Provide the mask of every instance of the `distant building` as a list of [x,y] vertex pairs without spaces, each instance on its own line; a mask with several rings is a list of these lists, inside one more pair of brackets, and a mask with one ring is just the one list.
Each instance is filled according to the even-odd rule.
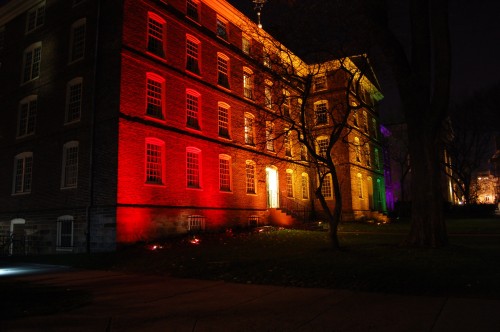
[[[287,137],[275,138],[284,149],[273,149],[267,136],[273,133],[256,118],[265,101],[265,86],[259,78],[273,71],[266,66],[263,45],[244,29],[255,24],[224,0],[146,0],[142,1],[64,0],[13,0],[0,7],[0,108],[5,112],[0,127],[0,231],[12,254],[18,249],[8,242],[12,236],[25,239],[21,251],[29,253],[103,251],[113,250],[120,244],[151,240],[179,233],[282,222],[279,209],[284,206],[304,206],[305,218],[320,210],[312,189],[317,180],[299,146],[289,142]],[[345,220],[367,217],[386,210],[384,182],[378,116],[374,106],[356,113],[350,120],[356,128],[346,137],[351,142],[334,150],[345,163],[341,168]],[[319,112],[339,94],[334,88],[343,85],[326,72],[323,81],[317,81],[310,112]],[[366,79],[366,97],[373,106],[381,96],[375,83]],[[333,202],[332,186],[323,189]]]

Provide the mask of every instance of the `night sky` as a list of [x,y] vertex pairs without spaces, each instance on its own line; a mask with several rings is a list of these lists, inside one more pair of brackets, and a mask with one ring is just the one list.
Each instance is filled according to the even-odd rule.
[[[500,1],[494,0],[450,0],[450,24],[452,48],[452,85],[451,90],[452,98],[451,103],[457,103],[470,96],[475,92],[479,92],[490,87],[496,83],[500,82],[500,64],[498,58],[500,47],[500,20],[498,16],[500,9]],[[392,80],[390,73],[384,70],[378,70],[377,73],[385,98],[380,107],[381,117],[384,123],[400,122],[402,118],[399,109],[399,103],[397,89]],[[392,5],[389,15],[391,26],[403,43],[408,39],[408,18],[406,6],[407,1],[395,0],[388,0]],[[276,11],[279,10],[280,0],[269,0],[264,7],[262,15],[264,27],[279,24],[276,18]],[[252,19],[256,19],[251,0],[227,0],[234,6]]]

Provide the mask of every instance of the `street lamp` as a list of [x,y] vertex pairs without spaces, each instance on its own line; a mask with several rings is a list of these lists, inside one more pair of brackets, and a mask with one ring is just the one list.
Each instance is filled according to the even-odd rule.
[[262,28],[261,19],[261,13],[263,6],[267,1],[268,0],[252,0],[252,1],[254,4],[254,9],[257,13],[257,19],[258,27],[261,28]]

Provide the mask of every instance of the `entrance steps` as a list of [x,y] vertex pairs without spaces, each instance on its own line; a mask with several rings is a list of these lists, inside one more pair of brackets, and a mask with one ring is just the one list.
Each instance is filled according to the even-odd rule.
[[298,223],[298,221],[290,214],[284,209],[273,208],[269,208],[269,221],[271,225],[273,225],[285,227],[290,227]]

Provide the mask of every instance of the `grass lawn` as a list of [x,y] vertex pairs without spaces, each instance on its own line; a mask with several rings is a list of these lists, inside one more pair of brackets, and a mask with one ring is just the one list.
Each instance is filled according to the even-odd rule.
[[399,221],[388,225],[344,224],[339,228],[343,251],[331,251],[327,233],[320,231],[290,230],[267,227],[260,232],[256,231],[243,233],[205,234],[200,235],[198,244],[191,243],[191,237],[156,243],[162,247],[152,251],[151,244],[124,248],[116,253],[42,256],[10,258],[17,260],[24,260],[137,273],[159,274],[179,277],[224,280],[231,282],[308,287],[319,287],[406,294],[467,296],[500,299],[500,218],[469,220],[451,220],[447,222],[451,245],[437,249],[417,249],[399,246],[409,228],[408,221]]

